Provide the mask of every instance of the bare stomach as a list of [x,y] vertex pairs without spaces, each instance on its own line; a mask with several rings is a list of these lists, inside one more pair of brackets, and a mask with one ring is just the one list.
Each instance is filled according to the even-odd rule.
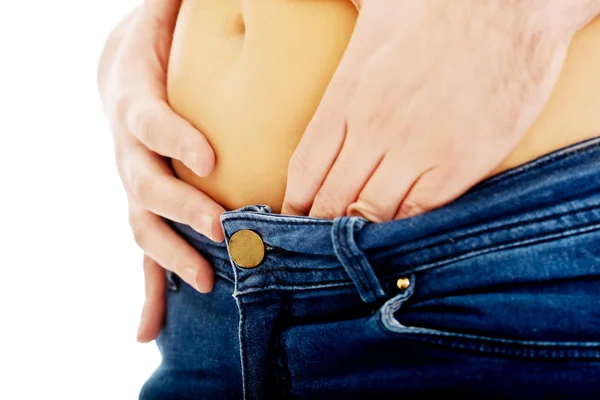
[[[179,162],[173,160],[173,167],[178,177],[200,189],[227,209],[235,209],[250,204],[268,204],[276,213],[280,211],[285,189],[288,163],[326,88],[344,52],[358,15],[349,0],[314,0],[294,1],[272,0],[183,0],[174,36],[168,73],[168,98],[173,109],[199,129],[207,138],[216,153],[216,168],[209,177],[198,177]],[[565,66],[549,102],[514,150],[491,174],[495,174],[531,160],[549,152],[600,134],[600,17],[577,34],[571,45]]]

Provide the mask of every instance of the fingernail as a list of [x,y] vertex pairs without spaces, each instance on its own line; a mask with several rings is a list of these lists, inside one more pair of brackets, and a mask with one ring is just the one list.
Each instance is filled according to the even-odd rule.
[[195,174],[201,177],[205,177],[209,175],[211,171],[209,167],[205,161],[195,153],[191,152],[192,153],[188,153],[187,158],[189,164],[191,168]]
[[198,273],[196,282],[197,288],[199,292],[204,294],[209,293],[212,291],[214,285],[207,281],[203,282],[199,279],[200,273],[199,275]]
[[192,286],[195,290],[199,291],[197,281],[197,268],[193,267],[187,267],[182,270],[181,275],[180,277],[186,282]]
[[183,158],[182,160],[187,167],[192,170],[195,174],[199,176],[203,176],[202,173],[201,169],[199,167],[200,164],[197,155],[193,152],[186,152],[188,153],[184,153]]

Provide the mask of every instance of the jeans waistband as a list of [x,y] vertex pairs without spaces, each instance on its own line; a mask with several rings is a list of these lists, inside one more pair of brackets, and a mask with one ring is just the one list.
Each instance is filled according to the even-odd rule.
[[[331,220],[274,214],[267,205],[254,205],[223,213],[221,218],[226,240],[222,243],[215,243],[186,225],[170,221],[173,228],[205,256],[213,265],[218,275],[235,283],[239,294],[273,289],[294,290],[356,285],[364,301],[370,301],[383,296],[386,282],[470,257],[520,244],[546,240],[573,232],[600,229],[600,136],[558,150],[484,180],[448,205],[415,217],[383,223],[372,223],[359,217],[342,217]],[[256,231],[265,243],[265,258],[261,266],[249,270],[236,267],[229,256],[228,243],[233,233],[244,229]]]

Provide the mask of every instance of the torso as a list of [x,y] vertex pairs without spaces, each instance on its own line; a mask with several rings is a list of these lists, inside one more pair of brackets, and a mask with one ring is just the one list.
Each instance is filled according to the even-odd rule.
[[[352,33],[357,14],[349,0],[311,0],[295,1],[273,0],[183,0],[172,46],[168,75],[168,98],[173,109],[197,127],[209,140],[216,154],[216,168],[210,176],[201,179],[175,160],[173,166],[177,176],[197,187],[228,209],[234,209],[250,204],[268,204],[278,213],[284,196],[288,163],[326,88],[341,58]],[[562,73],[548,104],[514,150],[490,175],[496,174],[562,147],[600,134],[600,17],[575,36]]]

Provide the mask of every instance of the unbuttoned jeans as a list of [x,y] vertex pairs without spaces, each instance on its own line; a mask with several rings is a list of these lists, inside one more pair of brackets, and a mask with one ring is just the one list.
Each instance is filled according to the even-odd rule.
[[[172,226],[213,265],[217,278],[212,293],[199,294],[173,274],[168,272],[167,316],[157,341],[163,362],[141,390],[140,399],[395,399],[447,395],[478,396],[482,398],[600,398],[600,136],[562,149],[482,181],[454,202],[435,210],[412,218],[376,224],[355,216],[329,220],[273,214],[268,207],[258,205],[224,213],[222,220],[226,241],[216,244],[188,226],[171,222]],[[242,268],[233,261],[230,252],[231,236],[244,229],[258,233],[264,247],[264,260],[254,268]]]

